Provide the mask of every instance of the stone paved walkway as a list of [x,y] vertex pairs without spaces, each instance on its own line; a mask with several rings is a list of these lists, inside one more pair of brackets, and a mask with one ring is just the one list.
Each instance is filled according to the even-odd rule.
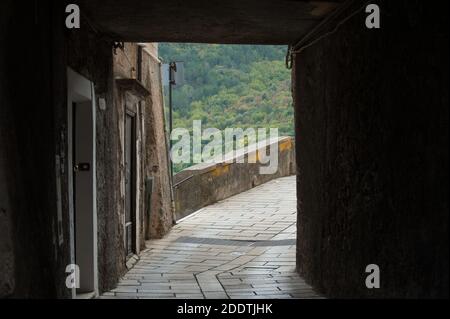
[[147,242],[147,249],[142,253],[139,261],[126,275],[115,290],[104,294],[101,298],[172,298],[195,299],[211,298],[213,299],[320,298],[295,272],[296,205],[295,177],[287,177],[270,182],[201,210],[177,224],[166,238]]

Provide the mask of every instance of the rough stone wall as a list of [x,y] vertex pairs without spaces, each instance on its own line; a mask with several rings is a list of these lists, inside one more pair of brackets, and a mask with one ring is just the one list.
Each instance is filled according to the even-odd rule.
[[[123,212],[122,180],[123,160],[121,121],[124,113],[114,104],[117,99],[114,79],[112,42],[96,33],[82,21],[84,27],[79,30],[69,31],[60,27],[64,21],[64,2],[42,0],[32,6],[25,7],[18,2],[1,1],[0,38],[3,43],[10,43],[14,49],[0,51],[0,170],[0,297],[43,298],[71,298],[71,291],[65,287],[65,267],[71,263],[70,257],[68,181],[67,152],[67,93],[66,70],[68,66],[94,83],[97,100],[103,97],[106,101],[106,110],[97,107],[96,116],[98,250],[99,292],[113,288],[126,269],[122,216]],[[57,218],[58,198],[56,189],[58,175],[61,188],[61,203],[62,221]],[[144,181],[141,177],[139,202],[140,210],[144,211]],[[145,154],[143,137],[141,133],[138,160]],[[57,155],[62,169],[57,172]],[[141,221],[142,237],[144,232],[144,221]],[[143,172],[145,167],[141,165],[137,168]]]
[[[11,202],[11,195],[9,190],[12,183],[7,177],[9,175],[10,165],[12,158],[9,158],[18,151],[14,147],[16,139],[9,124],[14,117],[13,110],[6,107],[10,100],[8,94],[8,90],[5,73],[1,71],[0,76],[0,261],[0,298],[4,298],[12,295],[15,288],[15,262],[13,244],[13,235],[14,229],[12,224],[13,216],[13,205]],[[0,6],[0,41],[5,41],[12,26],[12,19],[8,19],[7,15],[11,13],[13,9],[13,5],[11,1],[4,1]],[[4,50],[0,50],[0,70],[5,70],[7,66],[7,57]]]
[[[3,1],[1,9],[1,41],[13,45],[11,50],[0,50],[0,108],[1,112],[0,141],[0,261],[0,297],[42,298],[71,297],[71,291],[65,287],[65,267],[71,263],[70,257],[68,193],[67,140],[66,67],[69,66],[95,83],[96,96],[106,98],[108,109],[104,112],[97,111],[97,173],[99,281],[100,291],[113,288],[125,268],[123,252],[123,233],[118,218],[119,185],[118,114],[113,106],[112,43],[101,38],[88,28],[70,32],[60,27],[64,21],[64,2],[43,1],[31,6],[23,6],[19,2]],[[58,225],[56,183],[58,174],[60,179],[62,219]],[[60,171],[56,170],[56,156],[59,156]]]
[[[160,63],[156,44],[142,44],[142,54],[141,65],[138,65],[138,45],[134,43],[125,43],[123,49],[117,49],[114,55],[114,78],[130,78],[137,79],[140,67],[141,75],[140,83],[151,93],[136,108],[138,131],[138,184],[137,191],[140,222],[139,227],[141,248],[145,248],[145,238],[160,238],[166,234],[173,224],[171,201],[170,182],[164,122],[164,115],[162,91],[160,75]],[[119,90],[116,95],[116,104],[122,119],[118,122],[123,123],[126,98]],[[150,190],[149,179],[152,179],[153,184]]]
[[[140,227],[143,223],[142,219],[143,213],[143,203],[142,199],[143,183],[141,170],[139,169],[143,159],[142,154],[142,143],[141,112],[138,98],[133,96],[129,93],[115,85],[114,98],[114,107],[118,113],[119,140],[119,156],[120,178],[119,188],[120,190],[120,200],[118,204],[120,208],[119,217],[121,227],[124,228],[125,218],[125,142],[124,138],[125,134],[125,122],[126,112],[132,112],[135,117],[135,137],[136,141],[135,148],[136,155],[135,170],[136,174],[134,182],[136,182],[135,189],[135,194],[136,198],[133,198],[135,207],[136,219],[138,230],[139,243],[136,247],[138,253],[143,246],[144,240],[143,231]],[[125,43],[123,49],[116,49],[113,55],[114,75],[114,80],[119,79],[136,79],[137,71],[139,67],[137,59],[137,45],[132,43]]]
[[[334,34],[322,40],[296,56],[293,74],[295,91],[298,177],[298,270],[311,283],[329,297],[448,297],[448,211],[448,27],[447,23],[448,3],[440,2],[439,7],[423,1],[376,1],[380,6],[382,14],[381,30],[369,30],[365,28],[365,14],[361,13],[349,20]],[[365,287],[365,266],[373,263],[379,265],[381,270],[381,289],[369,290]]]
[[[57,76],[63,67],[60,63],[64,53],[56,44],[63,44],[61,30],[55,27],[61,23],[61,14],[50,15],[51,11],[62,12],[59,3],[45,0],[30,6],[25,6],[19,2],[6,0],[0,4],[0,41],[2,45],[0,53],[0,226],[0,298],[8,297],[35,298],[67,297],[67,290],[63,288],[65,278],[64,273],[68,258],[68,217],[63,215],[62,226],[58,231],[56,184],[56,154],[60,155],[60,128],[59,122],[61,115],[60,109],[64,104],[64,80]],[[63,242],[57,241],[62,230]],[[8,42],[8,48],[2,46]]]
[[[146,203],[146,239],[163,237],[169,231],[173,224],[174,220],[172,206],[171,184],[169,166],[167,139],[165,135],[164,103],[162,94],[160,65],[161,63],[157,57],[158,53],[157,44],[147,44],[143,53],[143,83],[150,90],[151,94],[145,101],[143,105],[145,117],[145,142],[146,148],[144,164],[144,175],[146,179],[153,178],[153,186],[151,192],[151,198],[148,197]],[[151,201],[150,206],[147,201]],[[150,188],[145,191],[149,192]]]
[[124,43],[124,49],[117,48],[114,53],[114,78],[123,78],[136,79],[138,66],[137,59],[137,51],[138,49],[136,44],[132,43]]

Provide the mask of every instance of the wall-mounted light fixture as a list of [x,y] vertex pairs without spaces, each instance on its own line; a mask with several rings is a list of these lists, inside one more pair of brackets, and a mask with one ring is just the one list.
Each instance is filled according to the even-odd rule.
[[114,54],[117,54],[117,49],[119,49],[124,50],[125,46],[125,43],[123,42],[114,42],[113,45]]

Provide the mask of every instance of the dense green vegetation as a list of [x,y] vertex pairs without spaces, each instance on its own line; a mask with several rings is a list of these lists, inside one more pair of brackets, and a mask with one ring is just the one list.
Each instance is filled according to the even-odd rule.
[[[294,119],[290,86],[290,71],[286,69],[284,61],[287,47],[281,46],[225,45],[184,44],[160,44],[159,55],[165,63],[172,61],[183,61],[185,65],[185,75],[186,83],[181,86],[175,86],[173,93],[174,119],[174,128],[180,127],[191,130],[193,120],[202,120],[203,128],[213,127],[222,130],[229,127],[234,128],[278,128],[280,135],[294,135]],[[167,93],[167,89],[165,93],[167,102]]]
[[221,45],[181,44],[160,44],[160,56],[165,61],[184,61],[186,84],[180,87],[176,86],[174,90],[174,127],[181,127],[190,128],[193,120],[200,120],[208,127],[215,127],[221,129],[228,127],[279,127],[281,135],[293,135],[293,112],[290,88],[290,73],[284,65],[284,58],[286,51],[285,46]]

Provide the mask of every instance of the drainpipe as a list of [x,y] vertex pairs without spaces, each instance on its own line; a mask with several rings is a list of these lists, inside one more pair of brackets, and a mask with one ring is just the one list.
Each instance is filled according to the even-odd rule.
[[[167,168],[170,175],[169,181],[170,191],[171,206],[172,214],[172,225],[176,225],[175,203],[174,199],[173,184],[172,173],[171,175],[172,169],[170,153],[171,149],[169,147],[168,137],[167,134],[164,134],[167,151],[166,155],[167,157]],[[166,128],[166,115],[163,107],[163,121],[164,131]],[[160,85],[160,93],[162,98],[164,99],[164,94],[162,85]],[[159,82],[162,84],[161,72],[159,72]],[[161,68],[161,62],[159,65],[160,65]]]

